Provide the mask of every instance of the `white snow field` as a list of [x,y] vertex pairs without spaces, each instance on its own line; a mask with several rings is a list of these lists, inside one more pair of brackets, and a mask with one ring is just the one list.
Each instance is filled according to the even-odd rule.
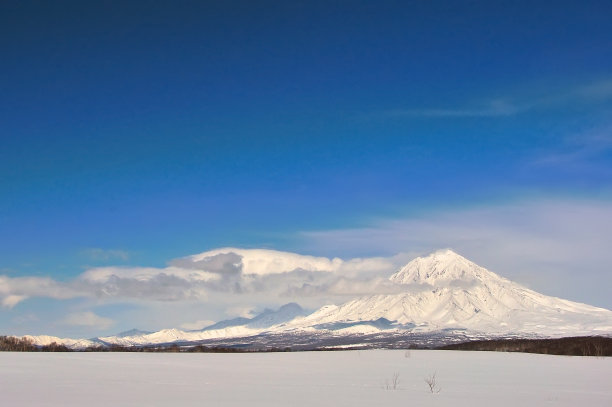
[[[13,406],[329,406],[522,406],[612,406],[612,358],[576,357],[489,352],[368,350],[357,351],[227,354],[81,353],[0,353],[0,405]],[[441,392],[432,395],[424,378],[435,372]],[[396,390],[386,388],[397,372],[399,382]]]

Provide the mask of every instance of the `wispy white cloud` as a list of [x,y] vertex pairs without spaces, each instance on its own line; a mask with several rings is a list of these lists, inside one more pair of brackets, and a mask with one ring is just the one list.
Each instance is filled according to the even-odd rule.
[[62,324],[72,326],[94,328],[102,330],[107,329],[113,325],[114,321],[110,318],[102,317],[90,311],[86,311],[82,312],[77,312],[69,314],[61,321]]
[[19,303],[24,300],[28,298],[28,297],[24,295],[20,295],[10,294],[2,298],[1,302],[3,307],[8,308],[12,308]]
[[376,277],[360,279],[356,278],[337,277],[326,283],[305,283],[300,286],[290,287],[283,295],[294,297],[323,296],[341,298],[377,294],[396,294],[408,291],[406,286],[394,283],[385,277]]
[[600,101],[607,100],[612,98],[612,79],[607,79],[584,85],[577,88],[574,93],[580,98],[593,101]]
[[38,323],[40,320],[38,316],[36,314],[32,313],[28,313],[20,315],[16,317],[11,321],[18,325],[21,325],[29,323]]
[[73,298],[81,294],[70,285],[56,281],[50,278],[32,277],[9,277],[4,275],[0,275],[0,300],[3,306],[7,308],[12,308],[25,299],[32,297],[41,297],[59,299],[64,299]]
[[188,322],[183,323],[178,327],[185,330],[200,330],[208,326],[212,325],[216,321],[208,320],[196,320],[198,321]]
[[499,98],[482,101],[478,103],[466,103],[459,106],[443,107],[417,107],[392,109],[384,112],[384,116],[389,117],[453,118],[506,117],[537,109],[548,109],[570,104],[583,104],[604,103],[612,99],[612,79],[605,79],[567,88],[563,90],[544,91],[539,94],[529,96],[519,95],[513,97]]
[[254,306],[232,306],[234,307],[230,307],[226,310],[226,314],[231,317],[236,317],[251,318],[255,316],[256,315],[255,308]]
[[128,251],[123,250],[113,249],[91,248],[87,248],[82,251],[82,254],[94,261],[99,261],[120,260],[125,261],[129,260],[130,255]]
[[522,106],[518,106],[503,100],[495,100],[480,105],[467,107],[435,108],[420,108],[396,109],[385,112],[387,116],[403,117],[421,117],[442,118],[446,117],[451,118],[484,117],[490,117],[511,116],[526,108]]
[[[564,138],[555,149],[542,152],[530,161],[530,164],[537,167],[555,167],[574,168],[578,166],[590,168],[593,167],[593,161],[602,155],[612,151],[612,124],[609,124]],[[607,170],[612,173],[612,168]]]

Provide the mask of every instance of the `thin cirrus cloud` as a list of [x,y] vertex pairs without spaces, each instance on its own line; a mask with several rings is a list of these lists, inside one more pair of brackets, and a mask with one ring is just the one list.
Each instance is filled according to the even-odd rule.
[[452,107],[410,108],[401,108],[389,110],[383,113],[387,117],[411,117],[434,118],[470,118],[503,117],[512,116],[535,109],[544,109],[553,108],[569,104],[581,104],[586,103],[590,104],[604,103],[612,99],[612,79],[606,79],[568,88],[562,91],[555,91],[543,92],[538,95],[527,97],[499,98],[479,103]]
[[600,81],[578,87],[575,91],[575,93],[578,97],[590,100],[606,100],[612,98],[612,79],[607,79]]
[[101,329],[107,329],[116,323],[112,319],[100,316],[90,311],[86,311],[82,312],[76,312],[68,314],[61,322],[64,325],[92,328]]
[[479,106],[471,107],[441,108],[398,109],[391,110],[386,112],[386,116],[393,117],[414,117],[447,118],[478,117],[488,117],[511,116],[524,109],[524,107],[518,106],[506,101],[500,100],[495,100]]
[[597,169],[600,176],[603,173],[612,173],[612,171],[606,162],[603,166],[597,165],[597,159],[608,153],[612,152],[612,124],[610,123],[564,138],[556,149],[546,151],[541,153],[531,160],[530,165],[536,167],[561,167],[566,170],[579,168],[588,169]]
[[90,248],[85,249],[81,252],[85,256],[95,261],[99,261],[120,260],[127,261],[130,257],[130,253],[124,250],[114,249]]

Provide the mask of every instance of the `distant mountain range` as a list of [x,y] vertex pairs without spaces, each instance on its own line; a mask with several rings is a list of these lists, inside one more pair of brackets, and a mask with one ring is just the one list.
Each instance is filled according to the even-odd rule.
[[340,305],[327,305],[309,315],[296,303],[286,304],[276,311],[267,310],[253,318],[238,318],[222,321],[198,331],[167,329],[156,332],[130,331],[113,336],[90,339],[70,339],[45,336],[26,336],[39,346],[54,342],[74,348],[111,345],[140,346],[175,344],[186,345],[204,344],[229,346],[294,347],[342,347],[356,345],[391,347],[419,344],[443,343],[474,338],[529,337],[552,337],[594,335],[612,335],[612,311],[583,304],[543,295],[499,276],[450,250],[440,250],[427,256],[414,259],[388,278],[402,289],[398,294],[370,295],[357,298]]

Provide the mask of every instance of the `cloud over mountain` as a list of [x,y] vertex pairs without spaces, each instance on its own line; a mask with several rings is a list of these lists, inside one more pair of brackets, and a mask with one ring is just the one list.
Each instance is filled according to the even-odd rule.
[[0,297],[4,307],[12,307],[31,296],[58,299],[85,297],[98,299],[160,301],[205,301],[210,293],[257,294],[284,296],[350,295],[360,292],[381,290],[386,292],[390,289],[379,282],[373,283],[363,276],[391,272],[396,266],[392,259],[380,258],[355,258],[347,260],[336,258],[316,257],[272,250],[224,248],[172,260],[165,268],[115,266],[90,268],[70,281],[61,282],[48,278],[31,277],[23,278],[0,277]]

